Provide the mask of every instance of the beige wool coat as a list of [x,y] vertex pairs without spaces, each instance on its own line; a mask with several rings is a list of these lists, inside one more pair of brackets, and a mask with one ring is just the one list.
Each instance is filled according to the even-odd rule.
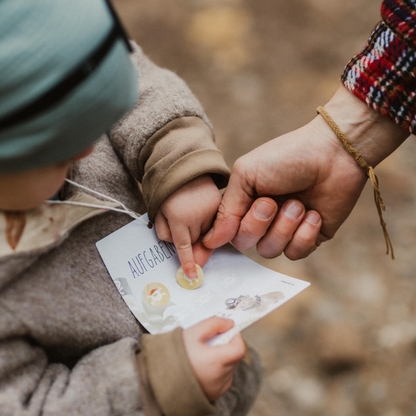
[[[39,415],[45,416],[182,415],[242,415],[247,412],[259,388],[261,367],[257,356],[252,350],[237,368],[232,388],[214,404],[207,400],[194,375],[186,354],[180,329],[161,335],[147,335],[145,330],[129,311],[112,281],[95,247],[96,242],[131,221],[127,215],[98,209],[45,203],[37,208],[23,213],[0,211],[0,416]],[[226,184],[229,172],[221,153],[214,145],[211,126],[198,102],[183,81],[172,73],[156,66],[146,58],[138,46],[134,45],[133,59],[138,71],[140,96],[133,110],[110,132],[98,141],[91,155],[73,165],[69,174],[70,179],[118,200],[134,211],[141,213],[148,212],[151,220],[164,199],[181,185],[202,174],[210,173],[220,188]],[[115,205],[67,184],[62,191],[61,199]]]

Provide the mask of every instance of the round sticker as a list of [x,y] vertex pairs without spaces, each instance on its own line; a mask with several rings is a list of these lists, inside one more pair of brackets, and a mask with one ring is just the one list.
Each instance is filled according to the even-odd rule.
[[157,307],[161,307],[167,304],[170,298],[170,294],[167,288],[162,284],[157,282],[153,282],[148,284],[145,288],[143,292],[144,298],[149,305]]
[[180,286],[188,290],[192,290],[198,288],[202,283],[204,278],[204,274],[201,267],[198,265],[196,265],[197,275],[194,279],[189,279],[185,274],[183,271],[182,266],[178,269],[177,274],[177,280]]

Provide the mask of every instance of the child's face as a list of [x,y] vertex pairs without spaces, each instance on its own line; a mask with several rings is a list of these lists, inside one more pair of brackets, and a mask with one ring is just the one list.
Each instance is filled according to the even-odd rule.
[[13,211],[22,211],[34,208],[55,195],[64,183],[69,167],[73,162],[86,156],[94,149],[90,146],[86,151],[67,161],[33,170],[16,174],[4,175],[0,175],[0,210]]

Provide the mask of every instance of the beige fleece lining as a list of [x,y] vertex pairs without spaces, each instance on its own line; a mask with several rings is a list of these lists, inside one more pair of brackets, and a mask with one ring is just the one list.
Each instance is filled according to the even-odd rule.
[[[62,238],[72,229],[85,220],[105,212],[105,209],[101,209],[85,207],[64,205],[51,205],[45,202],[36,208],[25,212],[17,213],[6,213],[0,210],[0,258],[11,254],[22,253],[36,250],[51,246]],[[89,195],[79,192],[68,200],[73,201],[94,204],[111,207],[116,207],[117,203],[99,200]],[[14,234],[13,227],[19,227],[19,237],[17,242],[15,237],[12,245],[7,235]],[[22,219],[19,221],[12,221],[15,215]]]

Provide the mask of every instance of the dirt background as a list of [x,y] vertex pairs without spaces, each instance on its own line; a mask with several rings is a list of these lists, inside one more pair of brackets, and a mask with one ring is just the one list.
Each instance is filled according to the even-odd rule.
[[[416,220],[414,216],[416,203],[416,146],[413,137],[376,169],[387,208],[385,217],[396,254],[395,262],[386,256],[384,240],[368,183],[354,211],[333,240],[324,244],[306,260],[292,262],[283,257],[264,261],[253,251],[246,253],[253,259],[274,270],[311,282],[311,287],[245,331],[244,335],[259,351],[265,368],[265,381],[250,416],[401,416],[416,415],[416,284],[415,277],[416,255]],[[185,79],[204,106],[216,130],[217,142],[230,166],[240,156],[266,141],[299,127],[314,117],[316,107],[326,103],[339,85],[339,77],[347,61],[362,48],[369,34],[379,19],[380,1],[371,0],[115,0],[115,4],[131,36],[157,64],[172,70]]]

